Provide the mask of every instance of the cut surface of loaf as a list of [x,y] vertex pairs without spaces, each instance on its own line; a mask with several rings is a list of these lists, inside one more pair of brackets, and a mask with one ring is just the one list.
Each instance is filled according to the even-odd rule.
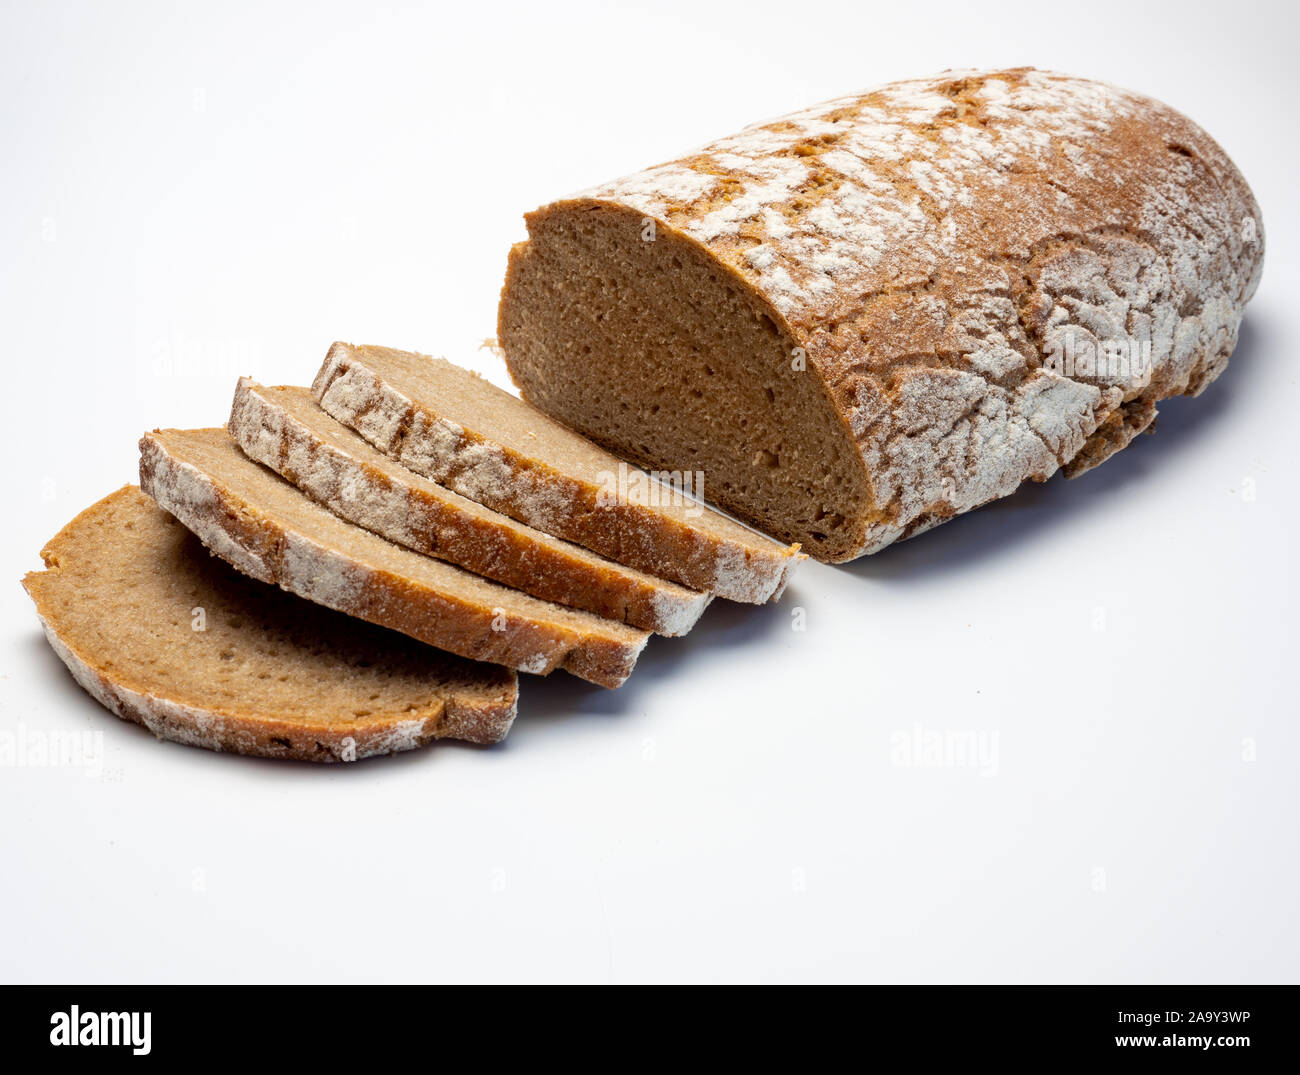
[[845,97],[740,132],[693,153],[541,208],[527,217],[529,237],[511,252],[497,329],[512,377],[528,402],[612,450],[650,468],[689,459],[709,476],[707,498],[822,560],[841,561],[875,551],[1063,468],[1071,476],[1098,464],[1149,427],[1161,398],[1198,393],[1224,369],[1263,262],[1263,228],[1255,198],[1235,166],[1204,130],[1160,102],[1096,82],[1028,69],[952,72]]
[[395,544],[335,516],[269,470],[245,457],[224,429],[153,431],[141,439],[141,487],[193,532],[216,554],[247,574],[325,606],[398,631],[458,655],[543,675],[559,667],[601,686],[616,687],[626,679],[649,635],[620,622],[546,602]]
[[189,531],[134,486],[127,486],[84,510],[41,550],[46,568],[23,579],[51,645],[82,687],[116,715],[144,726],[161,738],[219,751],[322,762],[346,761],[411,749],[443,736],[490,744],[505,737],[516,712],[517,680],[513,671],[448,655],[401,635],[311,605],[276,588],[245,577],[211,555]]
[[272,469],[340,517],[411,549],[454,563],[470,571],[538,597],[666,635],[683,635],[694,625],[710,600],[709,596],[618,563],[537,530],[468,499],[405,468],[322,410],[306,387],[265,387],[243,377],[237,386],[229,424],[230,433],[246,455]]
[[693,465],[690,453],[683,453],[665,481],[658,481],[468,370],[429,356],[374,346],[356,346],[339,342],[332,346],[312,388],[323,409],[406,467],[496,511],[606,557],[691,588],[738,601],[759,603],[779,597],[800,557],[797,549],[774,541],[692,499],[687,492],[707,495],[709,475]]

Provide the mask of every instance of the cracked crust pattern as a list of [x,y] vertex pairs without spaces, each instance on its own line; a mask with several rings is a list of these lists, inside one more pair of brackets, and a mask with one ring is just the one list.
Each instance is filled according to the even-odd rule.
[[[1202,391],[1228,364],[1245,305],[1260,281],[1264,242],[1259,207],[1240,173],[1215,142],[1190,120],[1157,101],[1096,82],[1026,68],[995,72],[951,72],[833,101],[727,137],[680,159],[586,191],[572,199],[631,208],[699,245],[745,283],[823,382],[869,474],[872,503],[861,506],[858,554],[869,553],[1062,469],[1071,477],[1101,462],[1151,425],[1159,399]],[[1133,341],[1141,362],[1095,364],[1064,372],[1047,357],[1067,347],[1103,351],[1117,341]]]

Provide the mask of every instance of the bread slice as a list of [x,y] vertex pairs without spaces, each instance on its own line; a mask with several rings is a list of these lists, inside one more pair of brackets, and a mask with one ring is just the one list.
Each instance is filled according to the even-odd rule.
[[604,558],[584,548],[545,534],[470,500],[404,468],[322,410],[306,387],[264,387],[242,377],[236,389],[229,425],[230,433],[248,457],[267,465],[338,516],[416,551],[443,559],[538,597],[670,636],[686,634],[707,606],[711,597]]
[[479,376],[443,360],[387,348],[334,343],[312,387],[324,409],[406,467],[492,509],[609,558],[692,588],[739,601],[761,603],[780,595],[800,557],[797,546],[784,546],[686,496],[683,474],[691,474],[690,490],[700,494],[702,481],[684,458],[676,478],[664,483],[626,463]]
[[396,630],[459,655],[538,674],[561,668],[601,686],[616,687],[628,677],[648,637],[646,632],[609,619],[546,602],[397,545],[336,517],[267,469],[244,456],[224,429],[157,430],[141,438],[141,487],[192,531],[215,553],[249,575],[336,610]]
[[397,634],[310,605],[282,591],[247,578],[206,552],[199,540],[134,486],[126,486],[85,510],[63,528],[41,551],[46,570],[29,573],[23,580],[51,645],[82,687],[119,717],[145,726],[161,738],[219,751],[321,762],[346,761],[411,749],[443,736],[490,744],[504,738],[516,713],[517,679],[507,669],[457,658]]

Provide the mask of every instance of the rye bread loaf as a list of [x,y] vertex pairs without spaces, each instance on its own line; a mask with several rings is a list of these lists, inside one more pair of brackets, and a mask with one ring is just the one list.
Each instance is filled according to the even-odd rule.
[[511,373],[525,399],[565,424],[647,467],[701,467],[709,500],[825,561],[842,561],[877,550],[1059,470],[1077,474],[1105,459],[1150,425],[1159,399],[1199,392],[1224,369],[1262,269],[1263,233],[1258,205],[1242,176],[1216,143],[1190,120],[1155,100],[1099,83],[1025,68],[993,72],[953,72],[842,98],[744,131],[680,158],[551,204],[527,215],[529,239],[511,252],[497,330]]
[[239,573],[211,555],[193,535],[134,486],[127,486],[84,510],[41,550],[46,569],[23,579],[51,645],[83,688],[119,717],[143,725],[159,737],[219,751],[322,762],[346,761],[411,749],[442,736],[489,744],[505,737],[516,712],[517,680],[509,670],[452,656],[395,633],[314,606]]
[[400,632],[458,655],[543,675],[559,667],[601,686],[614,687],[625,681],[648,637],[645,632],[616,621],[539,600],[446,563],[393,544],[330,513],[269,470],[245,457],[223,429],[153,431],[141,439],[141,488],[195,533],[211,551],[247,574],[325,606]]
[[230,434],[248,457],[269,467],[338,516],[390,540],[538,597],[672,637],[686,633],[698,620],[710,597],[604,558],[581,547],[545,534],[466,498],[403,467],[322,410],[307,388],[262,386],[247,378],[239,379],[229,422]]
[[[406,467],[496,511],[619,562],[691,588],[738,601],[759,603],[779,597],[800,557],[797,547],[785,546],[713,510],[687,495],[702,490],[694,468],[688,466],[664,483],[621,460],[479,376],[443,360],[387,348],[334,343],[314,382],[313,391],[324,409]],[[682,474],[692,475],[689,490]]]

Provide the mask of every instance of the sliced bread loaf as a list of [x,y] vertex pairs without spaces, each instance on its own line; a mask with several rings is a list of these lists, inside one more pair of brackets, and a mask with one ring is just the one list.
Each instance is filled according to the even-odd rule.
[[497,329],[513,379],[530,404],[645,467],[675,464],[687,451],[708,476],[711,501],[821,559],[838,563],[879,549],[1057,472],[1080,473],[1121,449],[1150,424],[1164,397],[1198,393],[1225,369],[1263,265],[1264,233],[1259,207],[1242,174],[1208,134],[1185,116],[1143,95],[1083,79],[1024,69],[951,72],[842,97],[747,129],[680,157],[550,204],[527,216],[529,238],[511,251]]
[[483,506],[410,471],[323,411],[307,388],[261,386],[244,377],[237,386],[229,424],[230,433],[248,457],[265,464],[340,517],[398,543],[542,598],[666,635],[682,635],[693,626],[710,600],[709,596],[602,557],[586,549],[544,533]]
[[626,679],[648,637],[646,632],[609,619],[543,601],[397,545],[336,517],[267,469],[244,456],[224,429],[154,431],[141,439],[141,487],[197,535],[216,554],[248,574],[326,606],[406,634],[459,655],[542,675],[559,667],[599,685],[615,687]]
[[220,751],[322,762],[345,761],[410,749],[442,736],[489,744],[505,737],[516,712],[517,680],[509,670],[452,656],[395,633],[312,606],[280,590],[249,579],[212,556],[193,535],[134,486],[126,486],[82,512],[41,550],[46,569],[23,579],[51,645],[82,687],[117,716],[145,726],[161,738]]
[[686,452],[680,469],[664,480],[636,469],[479,376],[443,360],[387,348],[334,343],[312,387],[324,409],[406,467],[492,509],[609,558],[681,584],[734,600],[759,603],[780,595],[800,557],[797,546],[785,546],[703,505],[687,493],[709,495]]

